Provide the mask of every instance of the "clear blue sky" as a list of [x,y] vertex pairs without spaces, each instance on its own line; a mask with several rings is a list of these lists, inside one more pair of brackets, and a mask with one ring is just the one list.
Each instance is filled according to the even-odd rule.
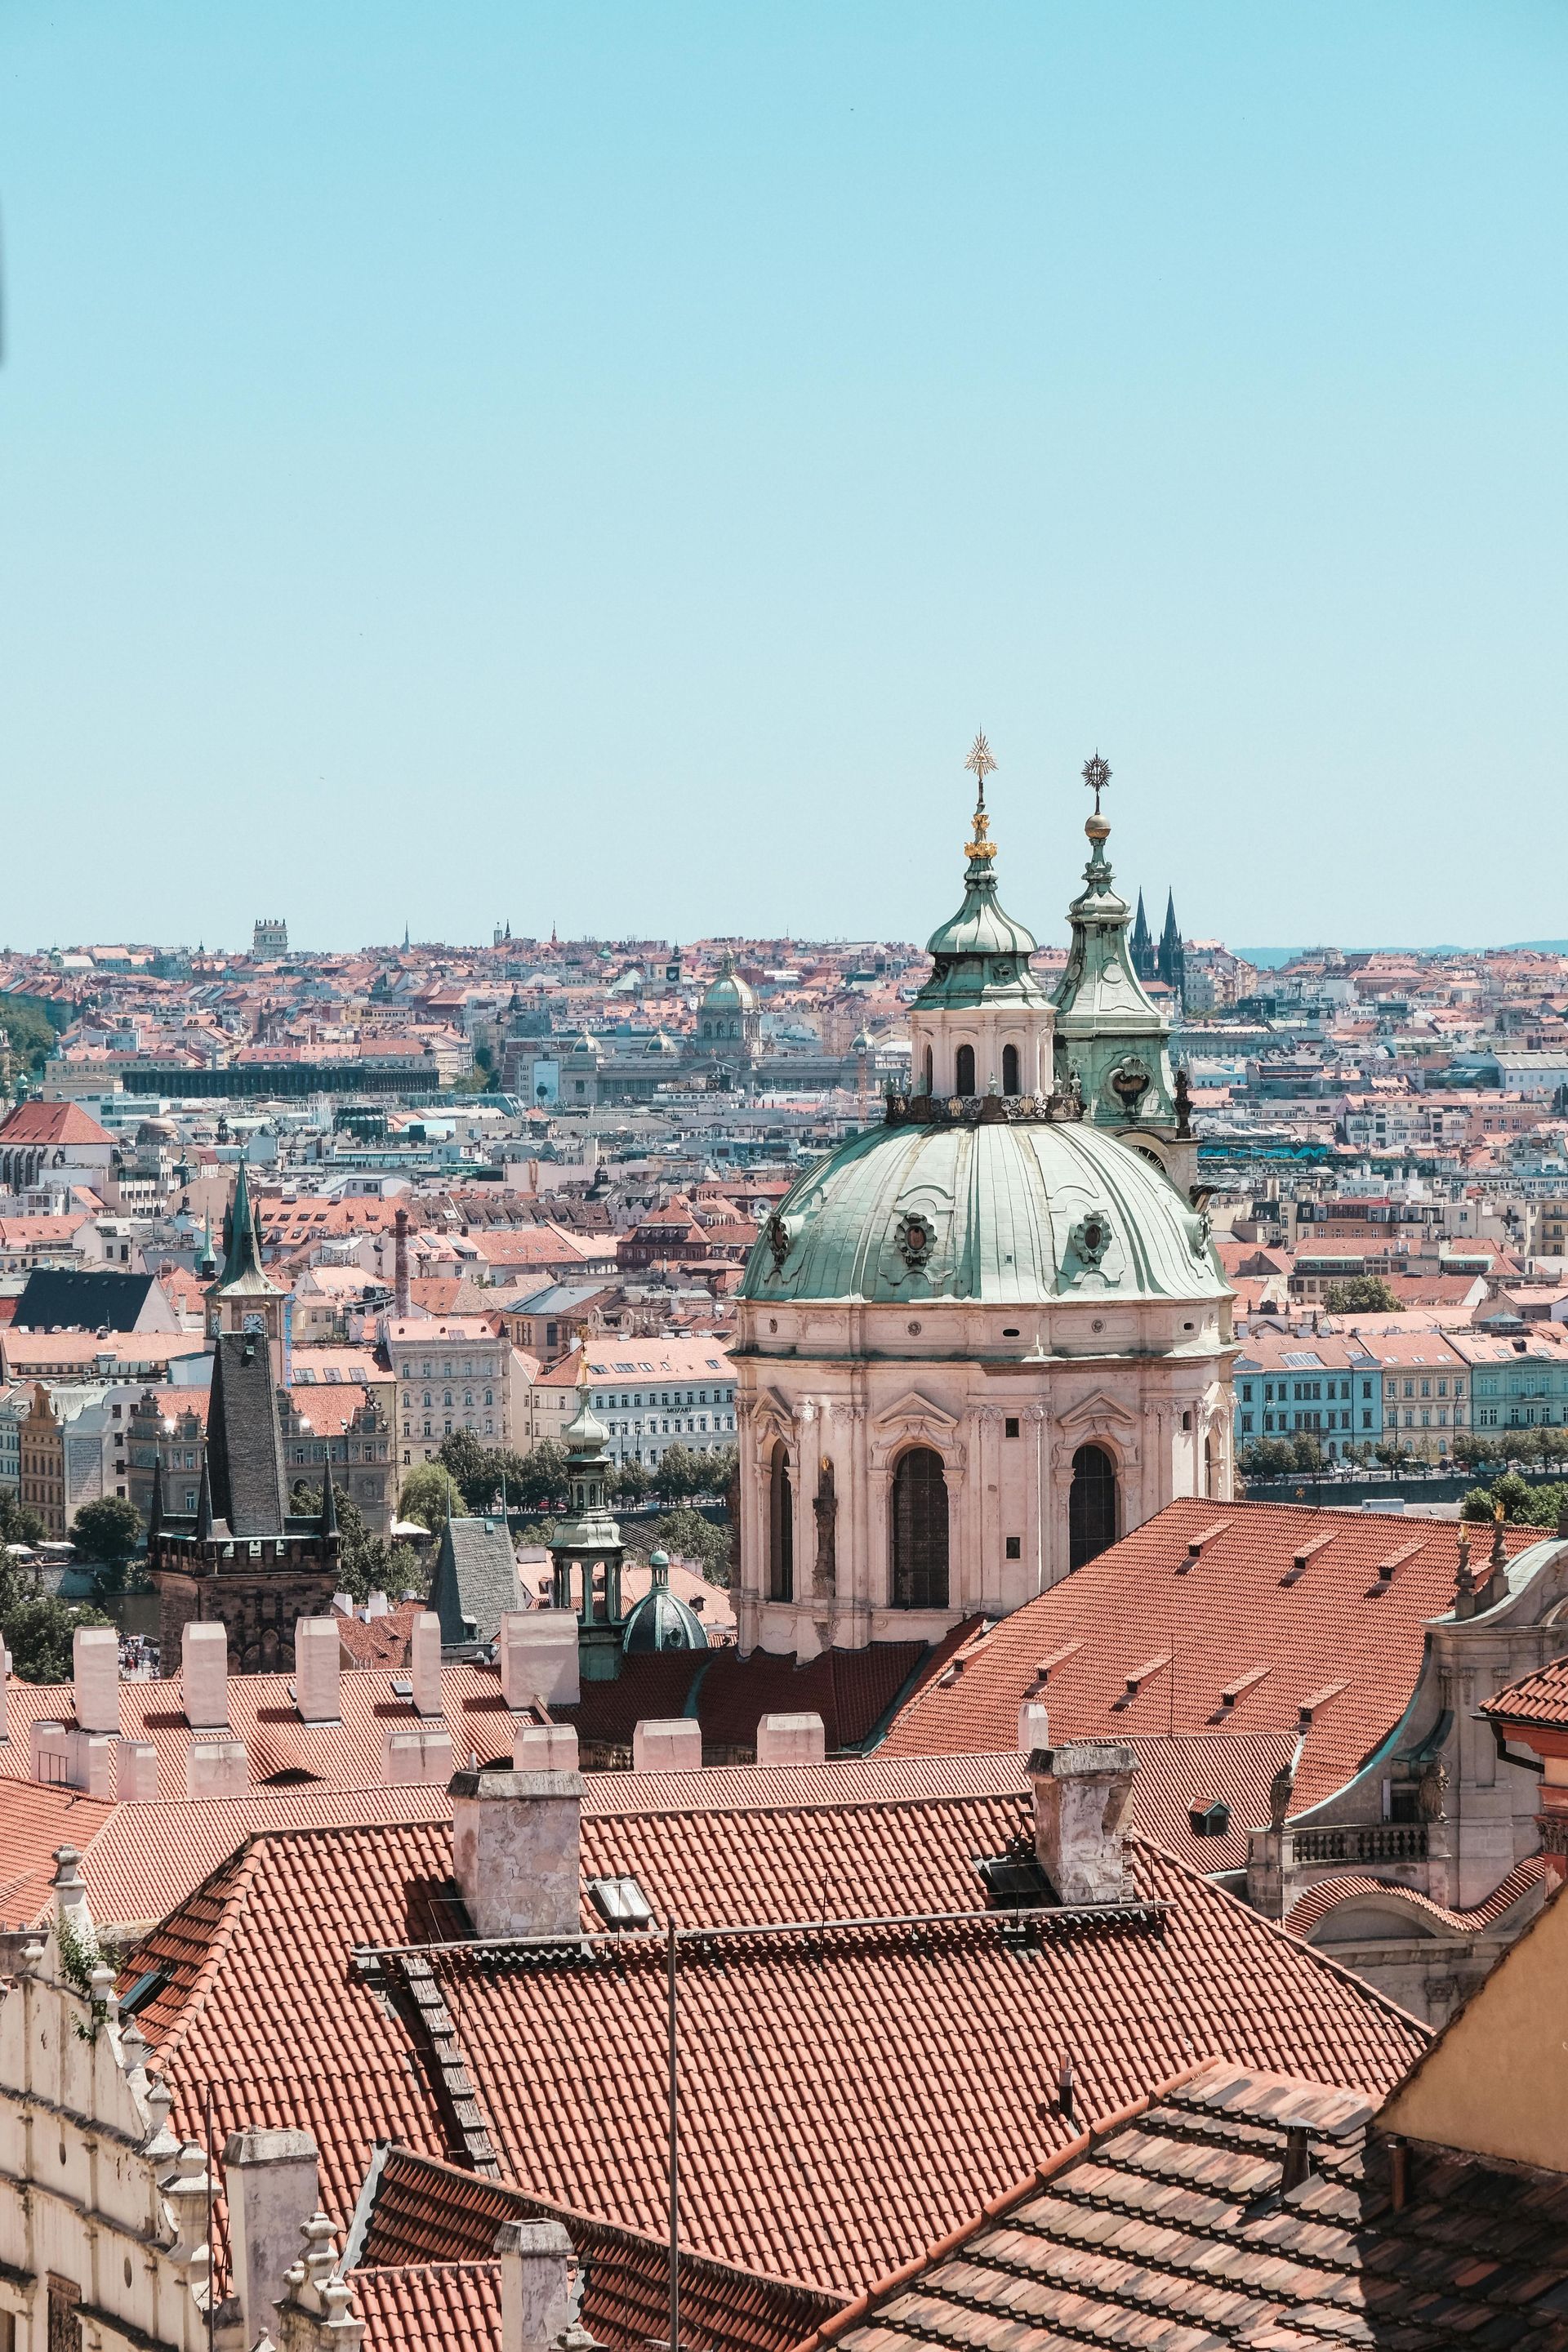
[[1176,901],[1185,929],[1237,942],[1498,940],[1566,933],[1564,706],[1568,14],[1558,0],[1105,0],[746,5],[377,0],[9,0],[0,22],[0,169],[7,314],[0,394],[0,940],[247,940],[254,914],[283,912],[300,944],[547,930],[924,935],[956,898],[972,732],[989,730],[1005,903],[1051,939],[1082,860],[1080,762],[1098,743],[1110,760],[1118,874]]

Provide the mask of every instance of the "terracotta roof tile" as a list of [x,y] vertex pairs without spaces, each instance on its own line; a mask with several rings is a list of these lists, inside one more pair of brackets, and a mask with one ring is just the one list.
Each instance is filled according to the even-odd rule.
[[[692,2252],[834,2294],[850,2293],[921,2250],[1071,2136],[1054,2102],[1062,2061],[1074,2060],[1081,2112],[1113,2112],[1205,2049],[1279,2070],[1325,2066],[1375,2092],[1400,2076],[1427,2039],[1417,2021],[1154,1848],[1132,1848],[1141,1895],[1169,1909],[1057,1920],[1025,1937],[986,1904],[974,1858],[1004,1853],[1030,1828],[1016,1759],[967,1757],[706,1776],[675,1805],[630,1775],[590,1780],[582,1830],[584,1875],[637,1875],[654,1910],[699,1925],[865,1917],[890,1924],[770,1933],[682,1948],[683,2224]],[[193,2128],[204,2083],[213,2083],[220,2132],[242,2123],[296,2123],[317,2137],[329,2210],[350,2210],[376,2138],[394,2138],[427,2156],[466,2155],[437,2044],[404,2019],[445,2004],[445,2049],[467,2068],[467,2107],[504,2173],[530,2193],[657,2237],[665,2220],[665,1997],[661,1937],[626,1938],[613,1965],[600,1948],[480,1958],[459,1948],[355,1963],[353,1948],[422,1942],[435,1921],[452,1933],[450,1826],[434,1822],[259,1835],[143,1944],[134,1966],[167,1968],[170,1982],[140,2015],[176,2094],[175,2127]],[[894,1925],[904,1914],[963,1913],[947,1925]],[[950,1775],[963,1793],[931,1794]]]
[[[1342,1786],[1401,1716],[1419,1673],[1427,1621],[1451,1607],[1458,1564],[1458,1523],[1260,1503],[1215,1504],[1184,1497],[994,1627],[952,1683],[931,1682],[899,1711],[885,1743],[888,1754],[1008,1748],[1016,1741],[1017,1708],[1026,1696],[1047,1705],[1055,1738],[1217,1727],[1280,1732],[1298,1728],[1302,1702],[1342,1678],[1342,1693],[1312,1721],[1298,1778],[1296,1804],[1304,1810]],[[1172,1663],[1128,1700],[1127,1676],[1161,1651]],[[1545,1538],[1540,1528],[1504,1528],[1510,1557]],[[1193,1559],[1189,1546],[1222,1519],[1225,1524]],[[1405,1556],[1386,1580],[1376,1570],[1396,1552]],[[1035,1670],[1051,1654],[1060,1654],[1042,1685]],[[1231,1708],[1221,1703],[1224,1690],[1246,1683]]]
[[[825,2326],[814,2342],[854,2352],[902,2352],[918,2345],[1040,2347],[1086,2343],[1197,2352],[1232,2342],[1277,2352],[1334,2344],[1439,2352],[1462,2344],[1559,2352],[1568,2344],[1568,2179],[1512,2170],[1447,2151],[1412,2150],[1410,2199],[1397,2213],[1391,2206],[1388,2143],[1367,2130],[1368,2110],[1355,2091],[1213,2063],[976,2214],[969,2225]],[[1311,2170],[1300,2187],[1282,2187],[1287,2123],[1306,2123]]]
[[1563,1656],[1515,1682],[1483,1703],[1481,1712],[1497,1722],[1529,1724],[1568,1730],[1568,1656]]
[[1481,1933],[1548,1883],[1548,1870],[1543,1857],[1536,1854],[1516,1864],[1484,1902],[1463,1911],[1440,1905],[1417,1890],[1358,1874],[1337,1874],[1318,1882],[1296,1900],[1283,1921],[1288,1930],[1304,1939],[1327,1917],[1342,1906],[1370,1897],[1411,1908],[1418,1918],[1455,1934]]

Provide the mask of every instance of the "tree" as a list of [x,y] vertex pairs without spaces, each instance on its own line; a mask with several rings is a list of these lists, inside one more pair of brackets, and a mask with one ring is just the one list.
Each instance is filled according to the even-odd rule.
[[398,1499],[398,1517],[404,1520],[419,1522],[432,1532],[438,1532],[448,1517],[464,1516],[463,1498],[449,1473],[440,1464],[429,1463],[411,1471],[404,1481]]
[[1400,1301],[1389,1284],[1379,1275],[1362,1275],[1331,1284],[1324,1296],[1323,1303],[1328,1311],[1336,1315],[1357,1313],[1391,1313],[1399,1311]]
[[20,1544],[36,1545],[47,1539],[47,1528],[40,1515],[31,1506],[21,1503],[7,1491],[0,1488],[0,1545]]
[[1238,1466],[1246,1475],[1259,1477],[1278,1476],[1290,1473],[1296,1466],[1293,1444],[1288,1438],[1266,1437],[1245,1444],[1238,1454]]
[[57,1044],[58,1034],[72,1017],[68,1009],[48,1002],[8,992],[0,997],[0,1028],[8,1039],[14,1076],[23,1073],[40,1078],[46,1061]]
[[472,1431],[460,1429],[446,1438],[437,1451],[437,1459],[452,1478],[470,1513],[486,1509],[490,1487],[500,1482],[492,1477],[490,1454]]
[[1568,1495],[1568,1486],[1553,1483],[1531,1486],[1515,1472],[1505,1472],[1489,1486],[1479,1486],[1469,1491],[1461,1503],[1460,1517],[1472,1522],[1492,1521],[1500,1504],[1504,1518],[1510,1524],[1556,1528]]
[[[333,1492],[341,1541],[339,1565],[340,1589],[362,1605],[375,1590],[399,1599],[410,1591],[422,1595],[428,1586],[414,1549],[405,1543],[393,1545],[370,1532],[355,1502],[340,1489]],[[292,1491],[291,1508],[296,1516],[318,1516],[321,1508],[321,1490],[299,1483]]]
[[654,1547],[700,1561],[705,1577],[715,1584],[727,1581],[730,1558],[729,1528],[715,1525],[690,1507],[679,1507],[663,1513],[653,1525]]
[[569,1500],[568,1458],[563,1445],[547,1439],[516,1458],[517,1490],[514,1499],[510,1476],[508,1486],[509,1503],[515,1499],[516,1508],[545,1517],[566,1509]]
[[695,1494],[704,1491],[705,1474],[696,1453],[678,1442],[667,1448],[654,1471],[651,1482],[653,1492],[666,1506],[673,1506],[688,1500]]
[[652,1489],[653,1480],[647,1466],[631,1457],[619,1465],[613,1476],[611,1490],[616,1501],[634,1509],[647,1499]]
[[79,1556],[85,1559],[118,1563],[131,1556],[142,1544],[141,1517],[134,1505],[121,1496],[106,1496],[82,1504],[73,1520],[72,1536]]
[[13,1670],[19,1679],[37,1684],[68,1683],[73,1675],[73,1635],[78,1626],[102,1626],[111,1622],[103,1612],[88,1605],[66,1603],[57,1597],[39,1593],[24,1598],[6,1610],[0,1628],[13,1660]]
[[1300,1472],[1316,1472],[1322,1468],[1325,1458],[1318,1438],[1303,1432],[1291,1441],[1294,1468]]

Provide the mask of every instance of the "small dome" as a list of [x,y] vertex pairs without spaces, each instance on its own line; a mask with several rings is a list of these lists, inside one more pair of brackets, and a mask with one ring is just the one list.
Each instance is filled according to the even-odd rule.
[[635,1605],[626,1620],[622,1646],[626,1655],[699,1650],[709,1646],[705,1629],[696,1613],[668,1588],[668,1559],[663,1551],[655,1551],[648,1559],[653,1580],[649,1591]]
[[177,1140],[178,1131],[174,1122],[161,1118],[146,1118],[138,1125],[136,1139],[138,1143]]
[[863,1027],[854,1039],[851,1050],[858,1055],[862,1054],[870,1055],[875,1049],[874,1041],[868,1030]]
[[584,1033],[579,1036],[571,1048],[567,1057],[569,1063],[597,1062],[604,1057],[604,1049],[590,1036]]
[[666,1032],[661,1030],[656,1033],[647,1045],[646,1051],[651,1055],[679,1055],[680,1049]]

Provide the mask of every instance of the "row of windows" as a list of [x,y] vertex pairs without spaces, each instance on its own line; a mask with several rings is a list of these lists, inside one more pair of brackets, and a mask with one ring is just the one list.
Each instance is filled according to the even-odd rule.
[[[1303,1380],[1262,1382],[1263,1401],[1266,1404],[1288,1400],[1298,1402],[1322,1402],[1334,1400],[1348,1401],[1352,1397],[1352,1382],[1347,1378],[1337,1382],[1331,1379],[1325,1381]],[[1244,1403],[1254,1403],[1255,1381],[1247,1380],[1240,1382],[1240,1396]],[[1360,1384],[1363,1400],[1371,1399],[1373,1393],[1372,1381],[1364,1378]]]
[[[1325,1413],[1310,1411],[1299,1411],[1294,1413],[1265,1412],[1262,1417],[1265,1433],[1284,1433],[1290,1429],[1311,1432],[1341,1430],[1348,1432],[1354,1426],[1352,1412],[1337,1408]],[[1245,1436],[1254,1433],[1255,1414],[1244,1411],[1240,1417],[1240,1432]],[[1374,1417],[1370,1410],[1362,1409],[1362,1429],[1371,1431]]]
[[[471,1413],[464,1417],[463,1426],[479,1433],[479,1426],[475,1416]],[[432,1420],[427,1418],[423,1421],[422,1434],[428,1438],[435,1434]],[[494,1435],[493,1417],[487,1415],[483,1423],[483,1434]],[[454,1432],[453,1419],[448,1417],[445,1419],[443,1434],[451,1435]],[[407,1437],[413,1433],[411,1423],[405,1419],[403,1424],[403,1434]]]
[[[469,1389],[463,1393],[462,1403],[465,1408],[472,1409],[477,1402],[473,1391]],[[444,1409],[451,1409],[454,1404],[454,1392],[447,1389],[443,1394],[441,1402]],[[412,1391],[405,1389],[402,1401],[405,1410],[412,1409],[414,1400]],[[429,1410],[433,1406],[433,1391],[424,1391],[422,1397],[423,1409]],[[486,1387],[482,1399],[483,1404],[489,1407],[493,1402],[493,1391]]]
[[474,1358],[463,1359],[459,1366],[456,1360],[443,1360],[437,1373],[434,1360],[421,1360],[416,1371],[415,1360],[411,1357],[404,1361],[400,1369],[404,1380],[440,1378],[444,1379],[484,1377],[495,1368],[481,1359],[477,1368]]
[[[673,1428],[675,1433],[708,1433],[710,1426],[710,1415],[675,1417]],[[642,1435],[644,1428],[643,1420],[634,1422],[607,1423],[611,1436]],[[648,1434],[670,1434],[672,1426],[670,1420],[667,1418],[660,1421],[648,1421]],[[711,1418],[714,1432],[735,1428],[734,1415],[724,1416],[716,1413]]]
[[[1419,1395],[1423,1398],[1430,1398],[1434,1391],[1431,1377],[1423,1377],[1419,1382]],[[1408,1378],[1404,1381],[1403,1393],[1405,1398],[1414,1398],[1417,1392],[1416,1381]],[[1386,1384],[1386,1395],[1392,1402],[1399,1393],[1399,1382],[1390,1378]],[[1446,1378],[1438,1378],[1436,1383],[1436,1394],[1445,1398],[1449,1392],[1449,1383]],[[1461,1398],[1465,1392],[1462,1380],[1456,1379],[1453,1383],[1453,1392],[1456,1398]]]
[[[670,1391],[648,1391],[647,1401],[648,1408],[680,1409],[694,1403],[707,1405],[710,1402],[709,1390],[703,1387],[699,1391],[683,1393]],[[619,1392],[618,1406],[620,1410],[640,1410],[645,1400],[641,1391]],[[613,1391],[594,1396],[593,1404],[595,1411],[614,1411],[617,1409],[617,1394]],[[733,1389],[713,1389],[711,1401],[714,1404],[733,1403]]]

